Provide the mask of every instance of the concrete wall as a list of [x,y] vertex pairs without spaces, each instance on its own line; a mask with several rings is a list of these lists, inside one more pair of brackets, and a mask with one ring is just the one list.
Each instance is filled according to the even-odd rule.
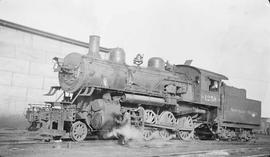
[[26,122],[24,117],[24,113],[29,103],[42,103],[45,99],[52,100],[55,98],[46,98],[43,94],[47,92],[51,85],[58,85],[57,74],[53,72],[53,68],[52,57],[62,57],[71,52],[77,52],[86,54],[89,49],[82,47],[52,39],[25,32],[3,26],[0,26],[0,128],[7,127],[17,127],[21,128],[26,126]]

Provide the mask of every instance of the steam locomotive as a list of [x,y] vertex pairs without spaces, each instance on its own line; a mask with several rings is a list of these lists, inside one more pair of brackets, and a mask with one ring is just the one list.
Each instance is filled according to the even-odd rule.
[[228,86],[223,81],[229,79],[223,75],[205,70],[192,66],[187,62],[182,65],[172,65],[158,57],[149,58],[147,67],[140,66],[143,62],[143,58],[139,53],[134,59],[134,65],[130,66],[125,63],[125,53],[123,49],[119,48],[107,49],[100,46],[100,37],[96,36],[90,36],[88,54],[71,53],[63,58],[54,57],[55,64],[54,69],[58,74],[59,82],[60,86],[53,86],[46,95],[50,96],[54,95],[58,92],[62,93],[56,101],[50,102],[45,102],[44,106],[39,106],[31,103],[26,113],[26,117],[31,124],[28,130],[40,130],[53,137],[66,138],[70,138],[76,141],[81,141],[91,134],[96,134],[101,137],[112,129],[116,124],[126,122],[140,130],[145,140],[150,140],[156,132],[164,140],[175,138],[183,140],[204,139],[217,139],[232,140],[234,139],[249,140],[254,137],[253,130],[260,126],[261,110],[261,101],[246,99],[246,90]]

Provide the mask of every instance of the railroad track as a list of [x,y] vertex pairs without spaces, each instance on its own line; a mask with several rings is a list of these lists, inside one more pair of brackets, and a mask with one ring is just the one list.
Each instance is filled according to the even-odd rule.
[[[54,140],[51,138],[32,138],[34,139],[28,138],[30,139],[12,140],[0,140],[0,145],[8,145],[15,144],[13,145],[19,144],[17,145],[24,144],[43,144],[62,143],[70,143],[79,144],[77,143],[83,144],[92,143],[93,141],[97,142],[97,140],[96,140],[90,139],[83,141],[79,142],[75,142],[69,139],[63,140]],[[270,142],[265,143],[259,142],[261,143],[252,142],[229,141],[219,141],[209,140],[203,141],[205,140],[184,141],[174,140],[170,140],[166,142],[174,142],[176,145],[179,141],[179,143],[184,143],[194,145],[210,144],[215,145],[254,145],[263,145],[270,144]],[[98,140],[99,141],[103,143],[107,141],[115,141],[113,140]]]
[[112,144],[117,143],[116,140],[88,140],[79,142],[75,142],[71,140],[63,140],[65,141],[60,140],[56,140],[38,139],[29,139],[25,140],[12,140],[0,141],[0,147],[8,145],[16,147],[16,146],[25,145],[31,146],[32,145],[57,145],[64,148],[68,148],[72,146],[82,146],[86,145],[91,144],[91,147],[100,147],[100,145],[105,146],[114,145]]
[[270,148],[268,147],[258,147],[254,148],[244,148],[226,149],[207,150],[199,151],[193,151],[174,153],[168,153],[156,155],[149,155],[144,157],[175,157],[182,156],[186,157],[206,156],[236,156],[255,157],[259,157],[264,156],[262,157],[268,156],[266,157],[270,156]]
[[7,141],[0,141],[0,146],[7,145],[22,145],[29,144],[27,145],[36,144],[49,144],[52,142],[46,142],[39,140],[11,140]]
[[[244,156],[251,157],[270,156],[270,144],[255,143],[249,144],[241,142],[202,141],[188,141],[190,142],[180,141],[182,142],[176,140],[160,142],[160,145],[155,144],[159,142],[152,141],[154,142],[130,142],[130,146],[123,146],[117,145],[117,141],[113,140],[89,140],[81,142],[74,142],[69,140],[65,141],[55,141],[45,142],[41,140],[26,139],[28,140],[23,140],[1,141],[0,146],[7,145],[9,146],[1,148],[6,148],[12,151],[24,151],[19,149],[32,148],[44,148],[47,150],[53,148],[57,148],[57,151],[67,151],[67,149],[72,152],[73,151],[89,150],[90,147],[93,150],[101,150],[99,153],[101,154],[105,152],[112,152],[116,149],[119,151],[123,150],[133,152],[140,152],[139,156],[152,157],[175,157],[182,156],[186,157],[201,156]],[[155,150],[150,153],[146,153],[150,149]],[[174,150],[170,150],[173,146]]]

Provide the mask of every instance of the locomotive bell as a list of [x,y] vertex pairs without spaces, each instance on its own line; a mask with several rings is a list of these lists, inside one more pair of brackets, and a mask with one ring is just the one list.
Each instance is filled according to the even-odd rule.
[[163,59],[158,57],[153,57],[149,59],[148,62],[148,67],[151,68],[162,70],[166,69],[165,68],[165,63]]
[[109,60],[115,63],[124,64],[125,64],[125,53],[123,49],[121,48],[114,48],[110,53],[110,55]]

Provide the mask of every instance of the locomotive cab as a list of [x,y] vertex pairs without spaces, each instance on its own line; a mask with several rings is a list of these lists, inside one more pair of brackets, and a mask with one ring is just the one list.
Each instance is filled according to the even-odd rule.
[[193,83],[194,92],[195,100],[194,98],[194,103],[202,104],[219,107],[220,105],[220,89],[222,81],[223,80],[229,80],[226,76],[212,72],[194,67],[189,65],[176,65],[175,72],[178,73],[184,73]]
[[220,95],[221,89],[220,91],[222,80],[227,80],[229,79],[225,76],[212,72],[206,70],[200,69],[201,73],[201,97],[200,102],[203,104],[207,104],[207,105],[219,107],[220,105]]
[[202,123],[205,123],[213,121],[217,118],[219,110],[221,103],[221,90],[222,80],[227,80],[228,78],[220,74],[201,69],[188,65],[176,65],[175,72],[185,74],[189,80],[193,82],[194,99],[193,103],[195,103],[189,107],[194,107],[204,111],[204,113],[200,114],[200,118],[199,118]]

